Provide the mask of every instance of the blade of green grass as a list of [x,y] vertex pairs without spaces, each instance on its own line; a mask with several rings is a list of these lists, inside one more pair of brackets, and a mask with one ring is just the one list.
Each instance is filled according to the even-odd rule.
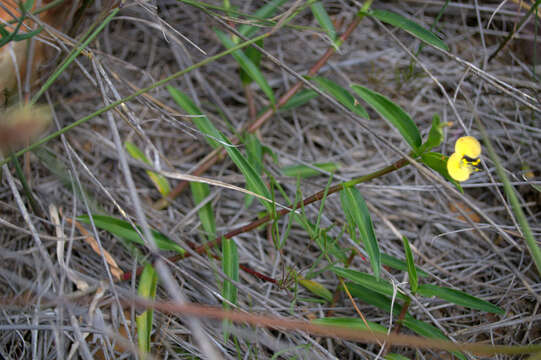
[[422,142],[419,130],[409,115],[399,106],[386,97],[363,86],[354,84],[350,87],[366,102],[382,117],[391,123],[400,133],[413,150],[418,150]]
[[[228,302],[223,302],[223,308],[227,310],[231,308],[230,303],[237,305],[237,300],[238,290],[233,281],[238,282],[239,280],[239,268],[237,248],[236,244],[233,239],[222,238],[222,267],[224,274],[228,276],[228,278],[224,280],[222,295]],[[224,320],[223,326],[224,338],[227,343],[229,335],[228,328],[231,323],[229,320]]]
[[315,91],[311,89],[302,89],[287,101],[284,105],[279,108],[279,112],[287,111],[301,106],[305,104],[312,99],[316,98],[319,94]]
[[[139,350],[144,354],[149,354],[151,349],[151,337],[153,317],[153,309],[151,308],[136,317],[138,344]],[[153,300],[155,299],[157,286],[157,274],[153,267],[149,264],[146,264],[140,278],[138,290],[138,295],[141,297]]]
[[364,199],[358,190],[354,187],[345,187],[340,193],[342,208],[350,225],[351,226],[355,225],[359,230],[361,238],[370,259],[370,263],[376,279],[380,277],[381,257],[378,243],[375,234],[371,218]]
[[[105,230],[118,237],[130,242],[136,243],[144,246],[144,240],[140,237],[138,232],[126,221],[115,218],[110,216],[93,214],[92,216],[94,223],[97,228]],[[154,238],[157,247],[161,250],[167,250],[174,251],[180,254],[184,254],[186,252],[180,246],[158,231],[151,229],[151,233]],[[79,221],[90,225],[90,218],[87,214],[77,217],[78,222]],[[138,227],[140,232],[142,230]]]
[[499,307],[492,304],[491,303],[461,291],[445,287],[442,287],[430,284],[421,284],[418,289],[418,294],[425,297],[430,297],[434,296],[442,299],[468,308],[480,310],[501,315],[505,314],[505,311]]
[[448,46],[438,37],[430,31],[424,28],[415,22],[408,19],[398,14],[383,10],[373,10],[366,13],[370,16],[376,18],[382,22],[386,23],[399,28],[411,34],[424,42],[447,51],[449,50]]
[[[251,15],[255,18],[263,19],[268,17],[273,16],[278,8],[288,0],[274,0],[269,2]],[[238,32],[247,37],[251,37],[260,27],[244,24],[239,27]]]
[[[408,270],[408,267],[407,262],[404,261],[384,253],[381,253],[381,260],[382,264],[389,267],[397,270],[406,271]],[[427,277],[430,275],[424,271],[423,270],[416,267],[416,271],[419,277]]]
[[512,210],[516,218],[531,256],[536,266],[538,272],[541,276],[541,250],[538,243],[534,237],[530,226],[522,209],[519,198],[502,165],[500,158],[496,153],[482,123],[477,118],[477,122],[481,131],[484,143],[487,148],[489,156],[494,163],[497,174],[503,184],[504,191],[511,205]]
[[[198,215],[204,230],[209,241],[213,241],[216,237],[216,232],[215,219],[211,203],[207,202],[206,204],[201,207],[198,211]],[[210,190],[208,184],[196,182],[190,182],[190,187],[193,199],[196,206],[206,199],[210,194]]]

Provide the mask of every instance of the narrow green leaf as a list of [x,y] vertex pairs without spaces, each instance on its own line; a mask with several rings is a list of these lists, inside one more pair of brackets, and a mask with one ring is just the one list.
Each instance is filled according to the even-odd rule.
[[[201,207],[198,211],[198,215],[201,222],[203,228],[209,241],[215,240],[216,236],[216,231],[215,220],[211,202],[207,202],[206,204]],[[204,200],[210,195],[210,190],[208,184],[204,183],[194,182],[190,182],[190,187],[192,194],[193,199],[196,206]]]
[[324,318],[314,319],[310,322],[320,325],[325,325],[334,326],[356,330],[370,330],[383,333],[387,333],[387,328],[377,323],[369,321],[365,322],[368,324],[369,328],[366,325],[363,319],[358,318],[336,317],[328,317]]
[[418,128],[409,115],[399,106],[386,97],[360,85],[351,85],[352,89],[366,102],[382,117],[391,123],[400,133],[413,150],[418,150],[422,142]]
[[[280,169],[283,175],[292,177],[296,177],[307,178],[322,175],[322,172],[316,170],[310,167],[300,164],[302,165],[297,165],[285,166]],[[323,170],[327,172],[333,172],[339,169],[339,164],[332,162],[326,163],[314,163],[312,166]]]
[[[496,153],[489,138],[488,137],[484,128],[479,119],[476,119],[482,134],[484,142],[487,148],[489,156],[494,163],[495,164],[496,172],[503,184],[504,191],[511,205],[512,210],[516,218],[531,256],[534,262],[538,272],[541,276],[541,249],[537,240],[534,236],[531,228],[525,215],[518,195],[515,189],[511,183],[499,157]],[[539,4],[538,0],[535,4]]]
[[[388,313],[391,311],[391,299],[385,296],[375,292],[363,286],[355,284],[349,283],[347,285],[348,289],[353,296],[369,304],[377,307]],[[406,314],[402,324],[419,335],[430,338],[446,340],[449,340],[439,329],[431,325],[415,319],[410,314]],[[401,313],[402,306],[395,301],[393,304],[393,311],[394,317]],[[462,360],[467,360],[460,352],[453,352],[453,354]]]
[[358,190],[354,187],[345,187],[340,193],[342,208],[349,222],[354,222],[350,226],[354,225],[358,228],[364,245],[368,255],[369,256],[372,269],[376,278],[379,278],[381,265],[381,257],[378,243],[375,234],[369,212],[364,199]]
[[[222,295],[229,302],[223,302],[223,309],[230,309],[231,307],[229,303],[237,305],[237,298],[238,290],[233,281],[238,282],[239,280],[239,269],[238,256],[236,244],[233,239],[228,239],[224,237],[222,240],[222,268],[225,274],[228,278],[224,280]],[[223,325],[224,338],[227,343],[229,335],[228,329],[231,324],[230,320],[224,320]]]
[[[215,127],[206,116],[193,117],[194,122],[201,132],[207,135],[207,140],[212,147],[216,147],[224,145],[226,151],[231,159],[243,174],[246,180],[248,188],[259,195],[261,195],[268,199],[271,199],[271,195],[260,176],[253,168],[250,163],[230,141],[218,130]],[[178,105],[191,115],[203,115],[200,110],[186,95],[172,87],[168,86],[168,90]],[[274,208],[267,200],[258,199],[270,212]]]
[[[252,61],[257,68],[260,68],[261,59],[262,57],[262,53],[252,46],[248,46],[244,51],[245,55]],[[240,76],[242,83],[246,86],[252,82],[252,79],[241,67],[240,72]],[[263,39],[262,39],[254,43],[260,47],[263,47]]]
[[411,291],[414,295],[417,291],[418,287],[418,278],[412,252],[409,243],[408,239],[404,236],[402,238],[406,259],[408,272],[409,280]]
[[399,354],[393,353],[389,353],[391,354],[387,354],[384,358],[386,360],[410,360],[410,359],[406,357]]
[[[231,159],[236,165],[243,174],[245,178],[247,183],[247,187],[259,195],[263,196],[268,199],[271,199],[271,195],[269,190],[265,185],[261,177],[250,164],[244,156],[240,152],[237,148],[232,146],[228,139],[223,137],[224,142],[231,146],[225,146],[225,149]],[[273,205],[267,201],[258,198],[259,201],[266,207],[269,212],[273,212]]]
[[287,101],[284,105],[279,108],[279,111],[285,111],[293,109],[301,106],[305,104],[312,99],[316,98],[319,94],[315,91],[311,89],[302,89]]
[[321,1],[317,1],[311,5],[311,9],[314,16],[319,24],[327,34],[333,43],[335,42],[336,38],[336,31],[332,22],[330,18]]
[[[139,244],[144,245],[144,241],[128,222],[112,217],[105,215],[100,215],[94,214],[92,216],[94,223],[97,228],[105,230],[116,236],[125,240]],[[158,231],[151,229],[151,233],[156,243],[157,247],[161,250],[169,250],[178,252],[180,254],[184,254],[185,250],[180,247],[180,246]],[[87,214],[77,217],[78,222],[79,221],[90,225],[90,218]],[[141,231],[140,227],[137,228]]]
[[368,119],[369,115],[365,108],[358,102],[350,92],[336,83],[326,78],[320,77],[313,77],[312,79],[317,85],[321,89],[329,94],[333,97],[339,102],[351,111],[360,117]]
[[[259,69],[245,54],[242,50],[234,50],[231,54],[239,64],[244,71],[255,81],[270,100],[272,104],[275,104],[274,94],[263,75]],[[219,30],[215,28],[215,32],[222,43],[227,49],[234,48],[235,44],[226,34]]]
[[426,153],[422,153],[421,158],[422,162],[432,169],[437,172],[454,185],[459,191],[463,193],[463,190],[461,186],[458,182],[451,178],[448,172],[447,168],[447,164],[448,156],[435,152],[430,152]]
[[[380,294],[392,297],[393,295],[393,285],[387,281],[382,279],[378,279],[372,275],[360,272],[355,270],[341,268],[332,266],[330,269],[338,275],[355,283],[368,288]],[[397,289],[396,293],[396,297],[400,299],[405,301],[408,297],[402,293]]]
[[[403,271],[407,271],[408,269],[407,263],[404,261],[384,253],[381,253],[381,260],[382,264],[389,267],[394,269]],[[429,274],[417,267],[416,266],[416,271],[419,277],[428,277]]]
[[430,284],[421,284],[418,289],[418,294],[425,297],[430,297],[435,296],[461,306],[465,307],[502,315],[506,312],[501,308],[491,303],[461,291],[445,287],[442,287]]
[[[153,317],[153,310],[149,309],[136,317],[139,350],[144,354],[150,353],[151,347],[151,337]],[[153,267],[149,264],[146,264],[140,278],[138,290],[138,295],[141,297],[153,300],[155,298],[157,286],[157,274]]]
[[167,84],[167,89],[175,102],[185,111],[190,115],[194,116],[191,119],[196,126],[203,134],[207,135],[206,139],[211,147],[216,148],[220,146],[219,142],[217,140],[221,139],[221,135],[209,119],[205,116],[203,114],[193,101],[186,95],[177,89]]
[[[274,0],[269,2],[254,13],[253,12],[253,17],[262,19],[267,18],[271,16],[275,13],[279,6],[280,6],[289,0]],[[239,27],[238,32],[247,37],[250,37],[255,34],[260,27],[244,24]]]
[[298,280],[299,284],[305,288],[313,294],[322,298],[330,302],[333,300],[333,294],[325,287],[319,283],[315,281],[306,279],[302,277],[298,276]]
[[[419,335],[428,338],[435,339],[439,339],[449,341],[450,339],[440,330],[434,326],[418,320],[410,316],[408,316],[403,320],[402,324],[409,329],[413,331]],[[468,360],[462,353],[455,351],[450,352],[461,360]]]
[[[247,158],[248,162],[252,165],[255,171],[259,175],[261,175],[263,168],[263,147],[255,134],[250,133],[246,133],[244,137],[243,142],[246,148]],[[248,208],[251,204],[254,198],[253,196],[246,194],[245,197],[245,207]],[[248,187],[248,190],[255,192],[258,192],[254,189]]]
[[[165,177],[150,170],[146,170],[146,172],[149,177],[162,196],[164,197],[168,195],[171,189],[168,181]],[[126,149],[130,155],[134,158],[143,162],[149,165],[153,165],[150,161],[140,149],[134,144],[130,142],[126,141],[124,144]]]
[[424,28],[418,24],[398,14],[383,10],[372,10],[367,14],[383,22],[402,29],[421,40],[429,44],[447,51],[449,50],[448,46],[440,38],[430,31]]

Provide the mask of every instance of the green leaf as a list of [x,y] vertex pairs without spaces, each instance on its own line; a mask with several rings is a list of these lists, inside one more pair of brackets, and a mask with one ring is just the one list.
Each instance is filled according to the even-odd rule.
[[[94,223],[97,228],[105,230],[118,237],[130,242],[133,242],[139,244],[144,245],[144,241],[128,222],[126,221],[105,215],[101,215],[93,214],[92,216]],[[151,229],[151,233],[157,246],[160,250],[168,250],[175,251],[180,254],[184,254],[186,252],[177,244],[158,231]],[[90,225],[90,218],[87,214],[77,217],[78,222],[79,221]],[[138,225],[137,227],[141,232],[141,229]]]
[[190,115],[192,115],[191,119],[196,126],[203,134],[207,135],[206,139],[210,146],[214,148],[221,146],[217,140],[221,140],[221,134],[207,117],[203,115],[201,111],[191,99],[186,95],[172,86],[167,85],[167,89],[175,102],[185,111]]
[[[238,290],[236,286],[233,282],[239,282],[239,266],[237,248],[236,244],[233,239],[228,239],[224,237],[222,240],[222,267],[224,274],[228,277],[224,280],[222,296],[232,304],[237,304],[237,300]],[[231,323],[228,319],[223,322],[224,339],[227,342],[229,334],[228,329]],[[228,302],[223,302],[223,309],[230,309],[231,307]]]
[[369,321],[365,322],[368,324],[369,328],[366,325],[363,319],[358,318],[336,317],[327,317],[325,318],[313,319],[311,322],[315,324],[341,327],[354,330],[370,330],[383,333],[387,333],[387,328],[379,324]]
[[[146,172],[149,177],[162,196],[164,197],[168,195],[171,189],[169,183],[165,177],[159,174],[149,170],[146,170]],[[132,157],[145,163],[145,164],[152,165],[150,161],[140,149],[134,144],[128,141],[127,140],[124,144],[127,151]]]
[[459,191],[463,193],[463,190],[461,186],[458,182],[451,178],[448,172],[447,167],[448,156],[435,152],[429,152],[427,153],[422,153],[421,158],[422,162],[432,169],[439,173],[441,175],[447,180],[453,184]]
[[369,115],[365,108],[360,104],[358,102],[350,92],[336,83],[326,78],[320,77],[314,77],[310,80],[312,80],[317,84],[319,88],[328,93],[348,109],[360,117],[368,119]]
[[330,302],[333,300],[333,295],[329,290],[319,283],[315,281],[306,279],[300,276],[299,275],[297,279],[299,283],[299,284],[305,288],[313,294],[322,298]]
[[[378,279],[372,275],[360,272],[355,270],[347,269],[332,266],[331,270],[340,276],[362,286],[363,286],[380,294],[392,297],[393,295],[393,285],[387,281],[382,279]],[[402,300],[407,300],[407,296],[402,294],[398,288],[396,292],[396,297]]]
[[358,190],[354,187],[345,187],[340,193],[340,197],[343,210],[350,226],[354,225],[359,229],[360,235],[368,255],[369,256],[372,269],[376,278],[380,278],[381,258],[378,242],[377,242],[369,212],[364,199]]
[[[230,141],[219,131],[218,131],[206,116],[194,117],[193,119],[200,131],[207,135],[207,140],[212,147],[216,147],[224,145],[226,151],[231,159],[243,174],[247,183],[247,187],[257,194],[269,199],[271,198],[270,193],[260,176],[253,168],[250,163]],[[172,87],[168,86],[168,90],[178,105],[191,115],[203,115],[199,109],[186,95]],[[273,208],[271,203],[262,199],[258,199],[270,212]]]
[[[153,308],[145,311],[140,315],[136,316],[137,329],[139,350],[144,354],[150,353],[151,347],[151,337],[153,317]],[[138,296],[149,299],[154,299],[156,294],[157,284],[157,274],[153,267],[149,264],[146,264],[140,278],[138,290]]]
[[[207,202],[206,204],[201,207],[198,211],[198,215],[201,222],[203,228],[209,241],[215,240],[216,236],[216,231],[215,220],[211,202]],[[190,186],[192,194],[193,199],[196,206],[200,203],[210,195],[210,190],[208,184],[204,183],[194,182],[190,182]]]
[[[224,136],[223,141],[231,146],[225,146],[225,149],[231,159],[236,165],[243,174],[245,178],[247,183],[247,187],[259,195],[263,196],[268,199],[271,199],[271,195],[270,192],[259,175],[247,160],[240,152],[237,148],[232,146],[228,139],[227,140]],[[259,201],[266,207],[269,212],[273,212],[273,205],[267,201],[258,198]]]
[[420,286],[419,285],[418,294],[425,297],[430,297],[435,296],[461,306],[465,307],[502,315],[506,313],[503,309],[488,302],[461,291],[445,287],[442,287],[430,284],[424,284]]
[[[384,253],[381,253],[381,260],[382,264],[389,267],[394,269],[403,271],[407,271],[408,269],[407,263],[404,261]],[[416,271],[420,277],[428,277],[429,274],[417,267],[416,266]]]
[[314,16],[319,24],[324,30],[327,34],[333,43],[335,42],[336,38],[336,31],[332,22],[330,18],[321,1],[317,1],[311,5],[311,9]]
[[367,14],[383,22],[402,29],[426,43],[447,51],[449,50],[448,46],[438,37],[435,34],[416,23],[398,14],[383,10],[372,10]]
[[360,85],[351,85],[352,89],[382,117],[389,121],[400,133],[413,150],[418,150],[422,142],[418,128],[409,115],[399,106],[386,97]]
[[293,109],[301,106],[305,104],[312,99],[316,98],[319,94],[315,91],[311,89],[302,89],[287,101],[284,105],[279,108],[279,111],[285,111]]
[[[289,0],[274,0],[269,2],[254,13],[253,12],[253,17],[262,19],[267,18],[271,16],[276,12],[277,8]],[[250,37],[256,33],[259,28],[260,27],[244,24],[239,27],[238,32],[247,37]]]
[[[450,339],[440,330],[434,326],[421,321],[417,320],[410,316],[408,316],[403,320],[402,324],[409,329],[413,331],[419,335],[427,338],[444,340],[449,341]],[[459,359],[464,360],[468,360],[462,353],[455,351],[450,352]]]
[[[290,166],[285,166],[280,169],[283,175],[292,177],[296,177],[307,178],[322,175],[322,173],[312,168],[305,165],[292,165]],[[327,172],[333,172],[339,169],[339,164],[332,162],[326,163],[316,163],[312,164],[312,166],[323,170]]]
[[421,147],[420,151],[423,152],[428,150],[428,151],[440,145],[443,141],[443,128],[449,125],[449,122],[441,123],[439,117],[436,113],[433,117],[431,129],[430,130],[426,141]]
[[[263,170],[263,148],[258,138],[254,134],[250,133],[246,133],[244,137],[243,142],[246,148],[248,162],[252,165],[256,173],[260,175]],[[251,204],[254,198],[253,196],[246,194],[245,197],[245,207],[248,208]],[[256,190],[248,187],[248,190],[256,192]]]
[[[391,299],[385,296],[375,292],[363,286],[351,283],[347,283],[348,289],[353,296],[369,304],[377,307],[389,313],[391,310]],[[417,333],[418,335],[436,339],[449,340],[439,329],[431,325],[415,319],[407,313],[402,323],[404,326]],[[401,313],[402,306],[394,302],[393,311],[394,317]],[[454,355],[463,360],[467,360],[460,352],[453,352]]]
[[[252,46],[248,46],[244,51],[246,55],[254,64],[258,68],[260,68],[261,59],[262,57],[262,53]],[[242,83],[246,86],[252,82],[252,79],[241,67],[240,72],[240,76]],[[255,42],[255,44],[262,48],[263,46],[263,39]]]
[[386,360],[410,360],[410,359],[406,357],[399,354],[393,353],[389,353],[383,358]]
[[[239,64],[244,71],[255,81],[270,100],[272,104],[275,104],[274,94],[263,75],[259,69],[245,54],[242,50],[234,50],[231,54]],[[216,28],[215,30],[214,30],[222,44],[228,49],[234,48],[235,44],[226,34]]]
[[402,238],[406,258],[408,273],[409,280],[411,291],[414,295],[417,291],[418,287],[418,278],[412,252],[409,243],[408,239],[404,236]]

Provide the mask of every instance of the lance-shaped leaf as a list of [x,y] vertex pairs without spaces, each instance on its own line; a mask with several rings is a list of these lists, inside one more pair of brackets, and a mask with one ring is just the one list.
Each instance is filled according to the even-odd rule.
[[[380,294],[392,297],[395,292],[392,284],[387,281],[382,279],[378,279],[372,275],[360,272],[355,270],[342,268],[334,266],[330,269],[338,275],[355,283],[370,289],[371,290]],[[407,300],[407,296],[398,289],[396,289],[396,297],[402,300]]]
[[312,80],[325,92],[329,94],[339,102],[351,111],[360,117],[368,119],[369,115],[365,108],[358,102],[350,92],[336,83],[326,78],[322,77],[314,77],[310,80]]
[[422,142],[419,130],[409,115],[399,106],[386,97],[378,93],[360,85],[351,85],[352,89],[366,102],[382,117],[391,123],[400,133],[413,150],[418,150]]
[[311,5],[311,9],[314,16],[319,24],[327,34],[333,43],[335,42],[336,38],[336,31],[332,22],[330,18],[321,1],[317,1]]
[[315,281],[306,279],[298,275],[297,279],[300,285],[307,289],[309,291],[313,294],[322,298],[330,302],[333,300],[333,294],[325,287],[319,283]]
[[[273,16],[278,8],[288,0],[272,0],[262,7],[258,9],[254,14],[253,12],[253,17],[257,19],[264,19]],[[256,33],[259,27],[247,24],[244,24],[239,27],[238,31],[246,37],[250,37]]]
[[[311,167],[305,166],[307,165],[294,165],[282,167],[281,171],[285,176],[307,178],[322,175],[323,173]],[[334,172],[339,168],[339,164],[332,162],[326,163],[316,163],[312,165],[312,166],[323,170],[327,172]]]
[[[139,244],[144,245],[144,242],[137,231],[133,228],[131,224],[126,221],[105,215],[100,215],[94,214],[92,216],[94,223],[97,228],[105,230],[125,240]],[[160,250],[168,250],[175,251],[181,254],[184,254],[184,249],[163,234],[155,230],[151,229],[151,233],[157,246]],[[90,218],[87,214],[77,217],[78,222],[79,221],[90,225]],[[141,229],[138,225],[139,233]]]
[[[325,325],[336,326],[350,329],[355,330],[370,330],[383,333],[387,333],[387,328],[379,324],[369,321],[366,322],[359,318],[335,317],[326,317],[312,320],[312,323],[321,325]],[[368,327],[365,325],[368,324]]]
[[430,284],[424,284],[418,287],[418,294],[425,297],[430,297],[434,296],[465,307],[503,315],[505,311],[499,307],[494,305],[491,303],[461,291],[445,287],[442,287]]
[[371,218],[364,199],[358,190],[354,187],[345,187],[340,193],[340,197],[343,210],[350,226],[355,226],[359,229],[360,235],[370,260],[371,266],[373,270],[375,277],[379,279],[381,264],[381,257],[378,243],[375,235]]
[[[215,240],[216,236],[216,231],[215,220],[213,211],[211,203],[207,202],[198,210],[198,214],[200,221],[209,241]],[[192,194],[193,199],[196,206],[206,199],[210,194],[210,190],[208,184],[196,182],[190,182],[190,187]]]
[[425,42],[429,44],[447,51],[449,50],[448,46],[437,36],[430,31],[424,28],[415,22],[408,19],[398,14],[383,10],[375,10],[368,12],[368,15],[378,19],[378,20],[399,28],[407,32]]
[[415,294],[418,288],[418,278],[412,252],[409,243],[408,239],[404,236],[402,237],[404,249],[406,257],[407,267],[410,286],[412,293]]
[[[274,93],[261,72],[257,66],[246,56],[242,50],[234,50],[231,54],[239,64],[244,71],[251,77],[253,81],[257,83],[261,89],[266,95],[273,105],[275,102]],[[215,32],[222,43],[227,49],[234,48],[235,44],[226,34],[219,30],[215,28]]]

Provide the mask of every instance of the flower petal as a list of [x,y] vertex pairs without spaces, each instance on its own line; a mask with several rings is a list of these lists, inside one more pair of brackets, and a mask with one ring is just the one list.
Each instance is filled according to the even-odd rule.
[[469,178],[472,171],[471,167],[463,164],[463,155],[455,151],[449,158],[447,162],[447,169],[451,177],[455,180],[460,182],[465,181]]
[[467,156],[474,159],[479,157],[481,153],[481,146],[478,140],[471,136],[465,136],[458,139],[455,144],[455,152],[459,154]]

